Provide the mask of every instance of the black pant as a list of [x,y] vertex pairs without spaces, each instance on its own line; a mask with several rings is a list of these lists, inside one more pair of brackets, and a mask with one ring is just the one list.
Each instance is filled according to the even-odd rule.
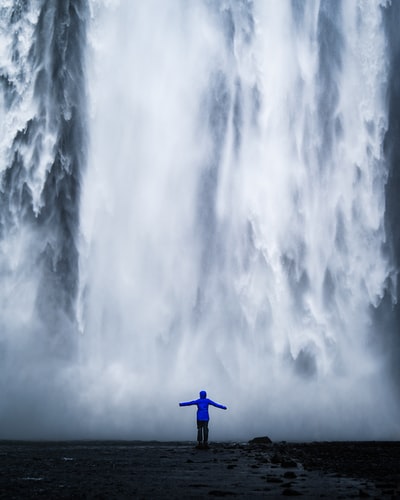
[[197,441],[207,443],[208,441],[208,431],[209,433],[208,426],[208,421],[199,421],[198,419],[197,424],[198,433],[197,436]]

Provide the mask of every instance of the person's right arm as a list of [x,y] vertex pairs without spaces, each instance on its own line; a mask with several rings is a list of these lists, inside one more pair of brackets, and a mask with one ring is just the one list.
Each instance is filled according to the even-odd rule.
[[223,405],[217,403],[211,400],[209,400],[209,404],[210,404],[220,409],[227,410],[227,407]]

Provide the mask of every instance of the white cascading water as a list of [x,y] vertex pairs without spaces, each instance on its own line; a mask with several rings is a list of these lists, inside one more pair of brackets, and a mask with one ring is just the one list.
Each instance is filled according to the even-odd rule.
[[[167,1],[90,0],[88,14],[88,46],[86,56],[89,149],[80,200],[79,279],[76,307],[77,323],[73,352],[55,368],[53,357],[38,349],[36,354],[42,365],[35,387],[46,387],[45,392],[30,390],[58,421],[50,426],[54,436],[193,439],[194,413],[178,407],[178,402],[194,398],[204,388],[212,399],[228,406],[229,412],[212,412],[211,438],[239,440],[266,433],[273,439],[391,439],[399,437],[399,408],[388,376],[371,311],[378,306],[394,273],[391,261],[381,248],[386,240],[384,222],[387,167],[382,147],[388,124],[387,93],[388,77],[387,42],[383,25],[384,0],[330,2],[318,1]],[[22,435],[23,422],[18,428],[7,409],[9,435]],[[21,379],[10,385],[22,407]],[[49,154],[43,149],[43,170],[54,146],[48,133]],[[39,420],[31,434],[46,435]]]

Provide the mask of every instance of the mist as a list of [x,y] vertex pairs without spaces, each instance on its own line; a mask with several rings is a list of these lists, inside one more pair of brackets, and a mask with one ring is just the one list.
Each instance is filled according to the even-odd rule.
[[0,9],[1,133],[0,329],[1,368],[0,439],[195,439],[195,411],[178,407],[178,402],[195,399],[201,389],[212,399],[229,407],[227,412],[211,411],[210,439],[239,441],[266,434],[274,440],[400,439],[399,398],[392,354],[399,346],[397,315],[397,257],[393,230],[387,220],[398,210],[388,202],[395,154],[388,154],[393,120],[393,34],[387,21],[400,12],[385,1],[223,1],[72,1],[67,8],[40,1],[19,10],[15,1]]

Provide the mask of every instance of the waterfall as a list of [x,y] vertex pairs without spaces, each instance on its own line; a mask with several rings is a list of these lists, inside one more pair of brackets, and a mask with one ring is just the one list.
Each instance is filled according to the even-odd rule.
[[72,333],[76,326],[76,296],[78,289],[78,257],[80,180],[85,162],[86,137],[84,79],[84,53],[86,30],[87,7],[83,1],[63,2],[39,0],[30,2],[5,0],[0,8],[0,170],[1,174],[0,209],[0,343],[2,397],[1,410],[4,436],[32,436],[40,429],[44,434],[63,424],[57,422],[59,409],[57,393],[64,394],[64,383],[57,374],[76,348]]
[[193,421],[177,407],[177,401],[194,398],[201,388],[228,406],[230,412],[212,415],[214,439],[244,439],[257,433],[269,434],[273,439],[398,439],[399,406],[393,352],[398,352],[397,259],[393,173],[396,159],[396,133],[395,70],[397,34],[391,27],[400,10],[385,0],[317,1],[169,1],[85,0],[20,2],[9,0],[0,8],[1,160],[0,270],[2,383],[7,396],[0,407],[3,437],[50,436],[191,439]]

